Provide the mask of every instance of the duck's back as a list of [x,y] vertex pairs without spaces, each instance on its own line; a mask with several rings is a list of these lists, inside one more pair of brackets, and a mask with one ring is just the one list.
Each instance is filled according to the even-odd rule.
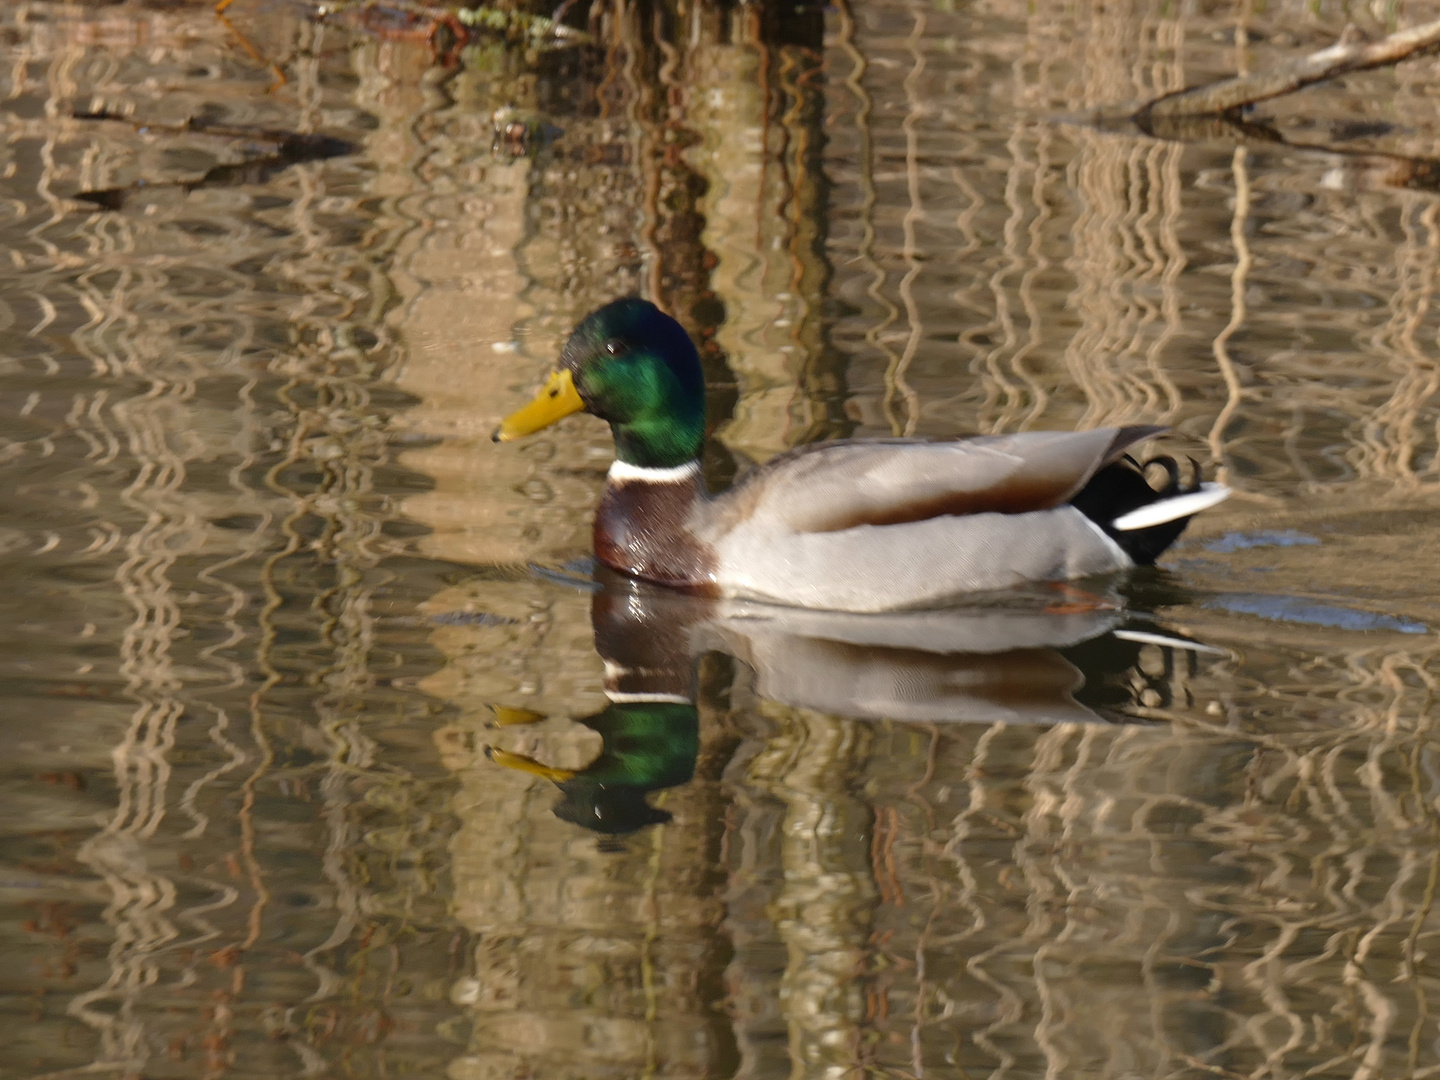
[[1042,431],[937,444],[894,440],[825,444],[786,456],[758,470],[730,492],[699,507],[693,533],[714,550],[713,583],[720,593],[806,607],[863,612],[930,606],[970,594],[1123,569],[1135,563],[1107,530],[1070,503],[1098,471],[1121,457],[1128,447],[1163,430],[1147,426],[1068,433]]

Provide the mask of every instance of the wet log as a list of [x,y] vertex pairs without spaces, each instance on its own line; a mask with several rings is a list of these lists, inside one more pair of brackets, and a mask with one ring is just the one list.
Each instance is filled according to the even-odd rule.
[[1145,105],[1132,117],[1145,127],[1152,119],[1187,116],[1212,116],[1233,113],[1245,106],[1280,96],[1344,74],[1391,65],[1440,45],[1440,19],[1387,36],[1377,42],[1365,42],[1353,26],[1348,27],[1336,44],[1292,62],[1259,73],[1227,79],[1165,95]]

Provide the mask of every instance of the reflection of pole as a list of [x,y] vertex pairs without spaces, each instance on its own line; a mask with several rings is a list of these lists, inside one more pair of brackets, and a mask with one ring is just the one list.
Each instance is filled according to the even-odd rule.
[[1426,417],[1440,388],[1440,367],[1433,349],[1419,339],[1432,315],[1440,269],[1440,205],[1417,193],[1397,194],[1403,239],[1396,252],[1396,285],[1389,299],[1390,318],[1374,332],[1375,350],[1389,357],[1396,379],[1389,397],[1375,408],[1361,426],[1353,459],[1357,470],[1392,482],[1409,495],[1428,488],[1433,491],[1440,476],[1440,458],[1433,457],[1426,463],[1423,448],[1430,439]]
[[[447,660],[424,689],[455,706],[459,718],[436,735],[444,758],[461,783],[454,807],[461,824],[452,846],[456,918],[478,938],[473,974],[455,981],[451,998],[470,1012],[472,1031],[467,1054],[451,1065],[451,1076],[721,1074],[732,1055],[726,1015],[717,1007],[727,949],[718,936],[713,866],[723,824],[716,781],[724,739],[701,710],[701,756],[695,782],[651,798],[675,816],[671,824],[627,837],[600,838],[552,812],[562,795],[548,779],[494,765],[476,750],[486,742],[568,768],[579,768],[597,754],[593,731],[560,720],[604,707],[586,594],[536,582],[475,580],[432,597],[431,612],[478,616],[440,624],[431,640]],[[493,161],[485,144],[454,155],[465,174],[419,180],[408,166],[390,175],[394,205],[420,223],[397,246],[395,327],[408,348],[399,386],[421,399],[406,415],[416,429],[445,441],[407,454],[407,464],[430,475],[436,487],[406,501],[405,512],[433,528],[419,543],[426,554],[469,563],[523,564],[589,552],[591,510],[612,448],[602,424],[578,417],[565,431],[497,450],[488,439],[495,420],[535,387],[576,317],[636,285],[636,263],[655,271],[656,297],[685,318],[686,297],[703,288],[704,255],[692,203],[701,186],[679,156],[669,113],[681,57],[658,57],[644,3],[602,12],[599,37],[607,46],[599,119],[572,117],[551,143],[512,163]],[[525,112],[516,85],[462,72],[449,87],[468,112],[483,115],[502,102]],[[491,730],[491,703],[523,706],[557,719]]]
[[[1235,181],[1235,198],[1231,227],[1231,238],[1237,260],[1231,278],[1231,317],[1213,343],[1213,353],[1227,389],[1227,400],[1213,423],[1208,438],[1212,458],[1217,464],[1216,481],[1223,483],[1232,483],[1224,452],[1225,430],[1241,402],[1242,391],[1237,371],[1228,349],[1229,340],[1243,324],[1247,316],[1246,295],[1252,260],[1246,232],[1250,210],[1248,151],[1242,146],[1236,146],[1231,170]],[[1243,0],[1239,7],[1235,32],[1237,72],[1243,77],[1249,73],[1248,30],[1253,14],[1253,0]]]
[[868,757],[870,728],[865,724],[804,710],[775,708],[770,714],[778,730],[750,767],[751,780],[784,804],[780,858],[783,880],[770,911],[789,958],[780,985],[781,1010],[788,1027],[792,1077],[841,1077],[854,1074],[860,1054],[859,1036],[866,1009],[859,982],[867,952],[876,893],[870,869],[869,846],[870,814],[866,802],[850,793],[855,774]]
[[[763,26],[749,9],[736,14],[729,44],[707,43],[694,49],[691,126],[704,136],[689,157],[707,182],[704,241],[717,258],[711,281],[716,299],[724,305],[725,321],[715,337],[739,383],[740,400],[720,436],[727,446],[757,460],[848,426],[838,408],[842,393],[831,361],[821,308],[831,274],[823,253],[827,188],[821,167],[823,147],[819,41],[794,40],[796,30],[811,27],[803,17],[793,26]],[[768,45],[787,33],[791,41]]]
[[1234,152],[1232,172],[1235,180],[1236,192],[1230,237],[1236,253],[1236,261],[1231,278],[1231,317],[1213,342],[1213,353],[1227,389],[1227,402],[1216,417],[1208,437],[1212,457],[1219,465],[1216,476],[1217,482],[1231,482],[1224,455],[1225,430],[1241,402],[1242,390],[1238,374],[1228,347],[1229,341],[1246,319],[1246,293],[1252,260],[1246,230],[1250,206],[1250,193],[1248,169],[1248,150],[1238,146]]
[[[847,433],[853,425],[843,412],[844,374],[830,346],[822,310],[832,274],[826,256],[828,183],[823,172],[822,21],[805,15],[781,21],[744,8],[733,15],[729,34],[708,36],[688,54],[691,77],[687,123],[703,137],[687,157],[705,180],[703,243],[715,254],[709,285],[725,317],[714,337],[738,383],[739,399],[719,436],[727,447],[757,461],[817,438]],[[737,1076],[758,1077],[786,1067],[796,1076],[840,1076],[854,1069],[863,1006],[857,982],[868,940],[873,891],[867,853],[868,814],[862,802],[847,795],[848,780],[864,756],[868,727],[810,712],[779,710],[779,730],[752,765],[751,775],[784,805],[777,822],[773,806],[741,801],[726,842],[731,851],[727,922],[736,949],[730,982],[745,991],[735,1005],[735,1032],[742,1058]],[[789,1066],[766,1051],[778,1029],[789,1031]],[[783,972],[771,966],[775,944],[783,944],[787,957]],[[764,841],[779,831],[778,852]]]

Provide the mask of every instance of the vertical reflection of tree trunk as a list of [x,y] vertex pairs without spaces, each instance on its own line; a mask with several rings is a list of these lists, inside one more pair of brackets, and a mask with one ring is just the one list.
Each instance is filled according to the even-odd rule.
[[1178,304],[1166,297],[1166,287],[1184,266],[1156,240],[1154,223],[1166,221],[1167,206],[1179,200],[1180,174],[1166,162],[1174,162],[1178,148],[1150,141],[1085,131],[1080,137],[1080,152],[1072,169],[1073,183],[1085,202],[1075,225],[1075,247],[1072,263],[1078,280],[1073,302],[1080,312],[1081,326],[1065,349],[1067,372],[1085,395],[1085,413],[1075,422],[1081,427],[1166,416],[1174,412],[1180,396],[1157,358],[1178,329]]
[[709,187],[703,202],[705,244],[717,260],[709,284],[727,317],[715,337],[739,383],[739,400],[719,439],[732,449],[759,461],[832,429],[828,397],[836,390],[820,307],[830,272],[823,256],[825,184],[819,166],[822,145],[818,42],[762,44],[760,15],[744,8],[734,15],[733,44],[704,43],[691,51],[688,124],[704,136],[689,157]]
[[[907,269],[899,284],[899,293],[906,316],[908,332],[903,352],[891,362],[885,373],[885,389],[882,405],[893,432],[898,435],[914,436],[920,422],[920,399],[908,380],[908,370],[924,337],[924,323],[912,288],[922,269],[917,246],[916,224],[923,216],[917,123],[920,111],[919,82],[925,68],[925,57],[920,45],[925,33],[926,19],[923,9],[916,9],[912,14],[911,32],[906,41],[912,64],[903,82],[906,99],[906,115],[902,125],[905,138],[905,169],[908,204],[902,220],[902,255]],[[897,399],[904,403],[904,420],[900,419],[894,408]]]
[[[840,158],[853,158],[855,178],[860,190],[858,213],[860,234],[858,238],[856,260],[862,267],[868,280],[864,283],[864,295],[883,314],[865,330],[864,342],[883,355],[887,372],[893,369],[900,359],[889,343],[889,330],[899,318],[900,310],[886,294],[887,272],[877,259],[875,251],[877,236],[876,213],[878,194],[875,179],[875,137],[872,124],[874,101],[865,81],[870,66],[866,56],[856,43],[858,25],[849,0],[842,0],[837,6],[840,19],[839,43],[850,64],[845,81],[855,101],[854,128],[857,136],[853,148],[842,143],[838,150]],[[846,403],[847,410],[858,406],[852,401]],[[886,412],[882,401],[880,413]]]
[[[406,418],[414,431],[438,439],[436,446],[407,452],[407,462],[433,479],[433,490],[405,499],[405,512],[433,530],[419,544],[429,557],[472,563],[518,563],[582,545],[595,479],[562,484],[551,466],[568,455],[547,437],[514,454],[496,454],[488,433],[506,408],[521,403],[549,365],[554,333],[522,352],[516,333],[536,309],[522,298],[528,290],[563,291],[554,271],[536,287],[521,270],[521,259],[552,268],[559,259],[525,240],[533,174],[530,157],[506,161],[488,154],[489,132],[479,123],[469,126],[466,153],[481,162],[462,197],[422,180],[419,170],[430,149],[417,135],[413,84],[376,73],[374,107],[383,119],[375,153],[394,214],[408,223],[396,246],[393,279],[400,304],[391,318],[409,353],[397,384],[419,399]],[[525,1026],[525,1006],[554,982],[545,957],[531,967],[516,956],[512,947],[525,940],[561,949],[526,894],[545,888],[526,855],[553,838],[544,836],[544,793],[529,776],[492,767],[473,751],[495,700],[557,710],[573,705],[553,676],[556,669],[585,670],[589,621],[582,602],[564,603],[528,587],[520,597],[448,589],[430,600],[433,611],[477,609],[520,629],[498,641],[464,628],[437,630],[433,641],[448,664],[424,682],[424,690],[458,708],[457,720],[438,734],[443,758],[462,778],[452,808],[461,826],[450,844],[456,919],[471,932],[483,935],[474,958],[474,989],[457,991],[457,1003],[476,1009],[468,1055],[451,1064],[452,1075],[547,1053]],[[535,104],[529,95],[499,96],[500,88],[462,74],[451,91],[476,117],[485,117],[503,100],[522,115]],[[492,402],[477,415],[476,402]]]
[[869,807],[849,790],[870,749],[867,725],[811,712],[773,707],[769,714],[778,728],[749,769],[750,781],[784,805],[780,855],[784,878],[772,907],[778,933],[789,955],[781,986],[781,1007],[788,1025],[793,1076],[838,1079],[854,1072],[860,1059],[860,1032],[865,1013],[861,984],[876,896],[869,858]]
[[[120,674],[136,706],[124,734],[111,751],[117,804],[100,831],[82,844],[76,856],[103,880],[110,897],[102,917],[113,929],[105,984],[71,999],[69,1011],[101,1032],[101,1052],[92,1066],[98,1071],[142,1068],[149,1052],[143,1015],[144,992],[159,980],[158,952],[179,934],[169,915],[177,901],[172,877],[154,868],[147,846],[165,817],[176,724],[185,709],[178,697],[181,684],[170,652],[181,620],[171,581],[175,561],[195,532],[196,517],[180,496],[187,477],[187,457],[173,448],[170,429],[195,389],[189,372],[169,372],[148,344],[140,319],[131,312],[136,298],[164,286],[160,274],[142,265],[133,270],[121,269],[109,287],[95,284],[99,267],[89,267],[77,277],[78,296],[92,320],[74,334],[77,345],[90,351],[100,369],[144,384],[145,391],[115,404],[110,413],[120,442],[115,448],[135,462],[135,476],[119,497],[125,511],[142,523],[123,542],[124,558],[114,572],[115,586],[128,602],[133,616],[120,641]],[[51,107],[56,113],[76,90],[67,71],[85,52],[76,45],[52,60]],[[135,251],[133,228],[122,225],[115,237],[116,254]],[[47,175],[55,157],[45,154]]]
[[1250,207],[1250,184],[1248,168],[1248,150],[1237,146],[1232,161],[1232,174],[1235,184],[1235,197],[1230,236],[1236,258],[1231,277],[1231,314],[1228,323],[1215,338],[1212,348],[1216,363],[1225,384],[1227,396],[1225,404],[1215,418],[1208,437],[1212,459],[1220,465],[1216,478],[1222,482],[1230,482],[1229,469],[1225,456],[1226,428],[1241,404],[1243,393],[1238,373],[1229,348],[1230,339],[1244,323],[1246,316],[1246,294],[1252,261],[1247,230]]
[[[1389,300],[1390,318],[1372,337],[1376,350],[1389,356],[1395,378],[1389,397],[1360,421],[1356,449],[1350,454],[1358,472],[1383,478],[1411,497],[1424,488],[1432,488],[1440,474],[1440,456],[1435,453],[1440,432],[1424,424],[1440,387],[1440,367],[1433,344],[1427,351],[1417,338],[1432,310],[1440,253],[1440,206],[1427,196],[1401,193],[1396,196],[1401,203],[1399,218],[1403,236],[1395,257],[1397,281]],[[1419,464],[1428,455],[1429,463]]]
[[[688,156],[709,187],[703,200],[705,245],[715,254],[710,286],[726,314],[716,339],[739,383],[739,400],[719,437],[729,448],[755,460],[854,426],[843,409],[844,374],[830,345],[821,306],[831,279],[826,254],[828,184],[821,170],[824,145],[818,21],[801,18],[787,27],[743,8],[734,16],[729,43],[707,39],[690,50],[687,123],[704,137]],[[787,1067],[795,1075],[842,1075],[858,1061],[859,990],[871,889],[863,846],[847,847],[862,830],[863,804],[844,795],[846,779],[863,759],[863,727],[797,712],[782,735],[752,765],[751,773],[784,810],[739,791],[732,806],[727,924],[736,951],[731,977],[745,992],[735,1006],[735,1037],[742,1057],[737,1076],[764,1078]],[[851,89],[863,96],[863,57],[852,48]],[[771,965],[776,943],[789,953],[783,972]],[[782,1061],[776,1036],[787,1033],[791,1053]]]
[[[1005,202],[1009,212],[1003,231],[1004,262],[988,280],[995,315],[988,323],[962,335],[962,340],[999,329],[1000,338],[983,351],[985,401],[981,410],[983,417],[993,402],[999,408],[993,420],[985,416],[980,425],[984,431],[1009,431],[1021,414],[1032,420],[1043,412],[1049,396],[1042,383],[1025,368],[1024,359],[1040,338],[1040,320],[1028,287],[1033,274],[1048,262],[1034,241],[1050,212],[1039,190],[1045,174],[1043,158],[1032,165],[1025,157],[1025,144],[1031,140],[1044,141],[1043,128],[1017,124],[1006,144],[1011,156],[1005,189]],[[1028,341],[1020,344],[1010,299],[1011,279],[1017,272],[1021,274],[1020,297],[1026,316]],[[1022,252],[1019,245],[1021,228],[1032,207],[1037,213],[1028,234],[1031,240],[1030,250]],[[1027,199],[1021,199],[1022,179],[1027,171],[1035,174]],[[1024,384],[1023,390],[1008,373],[1002,361],[1008,358],[1009,366]]]
[[[461,786],[453,807],[462,824],[452,844],[456,916],[478,938],[473,971],[453,987],[473,1022],[468,1048],[450,1067],[451,1076],[625,1077],[723,1074],[734,1055],[728,1020],[716,1007],[725,955],[712,870],[723,822],[714,775],[728,743],[712,713],[701,709],[701,754],[695,782],[651,798],[675,817],[669,824],[624,837],[598,836],[553,813],[559,794],[549,782],[498,767],[478,751],[491,742],[567,767],[581,767],[597,753],[593,731],[563,721],[603,707],[586,594],[530,580],[478,577],[433,596],[430,611],[486,615],[489,624],[438,627],[432,640],[447,662],[424,686],[460,714],[436,737]],[[603,115],[570,117],[564,131],[530,157],[504,163],[469,145],[460,158],[486,162],[457,198],[441,183],[419,184],[408,161],[424,147],[395,154],[394,199],[416,222],[399,245],[396,326],[411,348],[401,385],[422,399],[410,413],[419,431],[448,438],[407,458],[437,480],[435,491],[406,501],[406,511],[435,528],[421,543],[429,555],[475,563],[527,563],[588,553],[591,512],[612,447],[603,425],[583,417],[501,453],[487,440],[494,416],[476,422],[475,401],[494,401],[496,415],[534,386],[576,318],[603,302],[646,283],[655,299],[703,334],[707,261],[693,204],[702,186],[684,159],[688,54],[672,40],[659,6],[641,2],[607,8],[596,17],[606,52],[595,93]],[[501,100],[520,109],[547,103],[518,97],[513,83],[467,76],[454,89],[468,113],[484,115]],[[555,720],[498,731],[487,727],[492,703],[526,706]]]

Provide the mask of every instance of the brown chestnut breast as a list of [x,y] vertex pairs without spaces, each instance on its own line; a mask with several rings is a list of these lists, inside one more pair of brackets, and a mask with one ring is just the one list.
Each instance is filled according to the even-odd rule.
[[607,566],[626,574],[665,585],[705,593],[715,591],[716,553],[692,534],[688,525],[696,503],[705,497],[697,477],[673,482],[631,480],[607,482],[594,522],[594,545],[596,557]]

